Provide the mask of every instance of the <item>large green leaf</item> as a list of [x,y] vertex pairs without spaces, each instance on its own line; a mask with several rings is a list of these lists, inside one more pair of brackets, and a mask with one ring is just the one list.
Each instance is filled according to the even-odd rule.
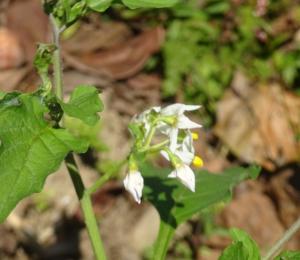
[[67,115],[77,118],[81,120],[89,125],[95,125],[99,119],[98,112],[101,112],[103,109],[103,105],[99,97],[98,91],[95,87],[83,85],[79,85],[81,86],[76,87],[72,93],[70,99],[68,103],[61,103],[62,108]]
[[234,259],[239,260],[261,260],[260,255],[259,248],[254,240],[251,239],[251,238],[245,231],[234,228],[229,231],[233,240],[233,243],[225,249],[219,259],[220,260],[230,260]]
[[178,2],[178,0],[122,0],[123,4],[130,8],[159,8],[170,7],[172,6]]
[[300,260],[300,251],[285,251],[283,252],[274,259],[275,260]]
[[19,94],[13,93],[5,96],[0,102],[0,140],[1,140],[0,153],[0,222],[2,222],[21,199],[35,192],[41,191],[46,177],[51,173],[57,170],[65,156],[71,151],[80,152],[85,152],[88,146],[87,142],[77,139],[64,129],[53,129],[44,118],[47,109],[42,103],[39,97],[28,94]]
[[196,172],[196,189],[195,193],[190,191],[175,179],[167,178],[167,174],[172,170],[154,168],[148,165],[141,166],[141,171],[145,179],[144,198],[149,201],[155,206],[159,213],[161,218],[161,223],[159,235],[156,245],[157,248],[153,251],[157,252],[155,256],[158,260],[165,255],[168,243],[178,225],[188,219],[195,213],[216,203],[227,200],[231,197],[231,192],[233,187],[240,182],[248,178],[256,178],[259,172],[259,167],[240,168],[240,167],[234,168],[227,170],[223,173],[217,174],[213,174],[203,170]]

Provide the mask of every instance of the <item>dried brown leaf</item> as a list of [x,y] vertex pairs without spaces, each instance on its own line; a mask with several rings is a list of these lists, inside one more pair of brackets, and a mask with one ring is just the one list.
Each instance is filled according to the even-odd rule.
[[214,130],[217,135],[231,150],[235,154],[243,160],[250,163],[254,162],[262,165],[270,170],[276,167],[298,159],[299,157],[300,145],[296,137],[299,133],[300,121],[300,98],[289,93],[278,86],[273,84],[268,86],[261,86],[258,88],[249,88],[246,95],[234,88],[234,90],[228,90],[218,106],[217,113],[217,124]]
[[78,56],[73,56],[73,61],[71,65],[77,63],[77,69],[84,68],[86,71],[88,66],[93,73],[98,73],[101,75],[105,75],[113,79],[124,79],[134,75],[141,70],[150,56],[157,51],[158,51],[164,39],[165,31],[160,27],[144,32],[141,35],[134,37],[126,42],[113,47],[108,50],[106,50],[95,52],[85,53]]

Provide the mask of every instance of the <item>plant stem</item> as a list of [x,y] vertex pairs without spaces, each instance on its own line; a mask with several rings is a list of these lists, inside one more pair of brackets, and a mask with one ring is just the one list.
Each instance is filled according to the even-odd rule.
[[278,240],[271,248],[264,257],[263,260],[267,260],[272,259],[273,256],[281,249],[284,244],[288,242],[291,237],[300,229],[300,216],[293,224],[284,234],[281,239]]
[[93,211],[90,195],[85,188],[75,161],[73,154],[69,153],[65,160],[66,165],[74,186],[77,195],[80,202],[84,217],[85,222],[94,252],[97,260],[105,260],[106,258],[104,249],[103,244],[99,235],[99,231],[97,221]]
[[58,27],[57,23],[52,15],[50,15],[50,20],[52,25],[53,31],[53,43],[55,44],[56,48],[53,54],[53,59],[54,79],[54,83],[56,91],[56,95],[59,99],[63,99],[63,87],[62,68],[61,59],[60,40],[60,35],[61,31]]
[[[95,256],[97,260],[106,260],[105,252],[102,241],[100,237],[99,229],[95,215],[93,211],[90,195],[85,188],[73,155],[72,153],[69,153],[65,159],[65,163],[74,186],[77,195],[80,202],[84,217],[84,219],[93,249]],[[53,54],[53,59],[54,81],[56,89],[56,94],[59,99],[63,99],[63,87],[62,66],[61,62],[60,41],[59,43],[61,30],[58,26],[53,16],[49,16],[51,21],[53,29],[53,42],[56,46],[56,49]]]
[[[106,173],[102,176],[96,181],[95,181],[91,187],[87,188],[87,193],[91,195],[92,194],[94,193],[103,186],[103,184],[111,178],[116,172],[113,170],[110,171]],[[122,167],[126,162],[127,164],[127,160],[121,160],[123,161],[119,162],[117,167]]]
[[154,245],[154,251],[152,259],[155,260],[164,260],[167,253],[168,245],[173,235],[175,230],[171,225],[166,223],[162,220],[161,220],[160,224],[159,233]]
[[149,147],[144,147],[138,151],[142,153],[145,152],[154,153],[161,150],[163,148],[171,142],[168,140],[166,140],[162,142]]
[[155,133],[155,129],[156,130],[154,126],[151,126],[148,134],[144,142],[144,147],[147,148],[150,144]]

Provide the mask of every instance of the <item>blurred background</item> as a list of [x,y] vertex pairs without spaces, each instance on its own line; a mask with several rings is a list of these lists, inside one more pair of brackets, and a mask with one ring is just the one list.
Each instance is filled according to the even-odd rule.
[[[130,10],[116,4],[104,14],[90,13],[65,31],[62,38],[65,89],[67,95],[77,84],[91,84],[99,87],[106,109],[101,115],[101,123],[92,128],[72,119],[67,121],[67,127],[76,134],[89,140],[92,145],[88,153],[77,158],[86,184],[91,184],[99,175],[110,172],[113,178],[92,198],[109,259],[116,260],[127,260],[149,259],[152,244],[157,234],[159,219],[155,209],[147,202],[137,205],[123,188],[122,181],[126,170],[121,165],[130,148],[130,138],[127,125],[132,116],[154,105],[165,105],[176,102],[202,105],[202,110],[192,115],[193,120],[203,124],[196,146],[197,153],[203,157],[205,169],[217,173],[231,166],[255,164],[262,166],[262,174],[257,180],[244,182],[235,189],[232,202],[216,206],[198,214],[178,229],[169,250],[167,259],[187,260],[192,259],[215,260],[230,242],[228,230],[231,226],[245,229],[257,242],[263,251],[275,242],[300,214],[300,37],[300,0],[186,0],[169,9],[147,10]],[[92,253],[76,196],[65,168],[61,167],[58,173],[50,176],[42,193],[36,194],[20,203],[0,228],[0,259],[43,259],[48,260],[93,259]],[[32,65],[37,43],[51,41],[51,28],[38,0],[0,0],[0,90],[5,91],[35,91],[40,81]],[[286,249],[300,250],[300,232],[287,244]],[[165,165],[163,159],[158,159],[157,164]]]

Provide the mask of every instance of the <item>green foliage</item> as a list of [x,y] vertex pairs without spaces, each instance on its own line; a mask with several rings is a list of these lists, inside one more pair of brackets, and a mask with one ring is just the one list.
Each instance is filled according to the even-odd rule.
[[283,252],[274,259],[275,260],[300,260],[300,251],[285,251]]
[[260,260],[260,254],[259,249],[255,241],[251,239],[251,237],[244,231],[234,228],[230,230],[230,234],[233,240],[233,243],[225,249],[219,259],[220,260],[230,260],[234,259],[239,260]]
[[6,94],[6,93],[1,91],[0,92],[0,101]]
[[103,12],[107,9],[109,8],[112,3],[113,0],[86,0],[87,6],[91,9],[98,12]]
[[64,26],[68,27],[74,23],[80,18],[84,16],[88,11],[89,9],[98,12],[103,12],[107,10],[114,2],[120,2],[126,6],[133,9],[138,8],[159,8],[170,7],[178,2],[178,0],[117,0],[57,0],[44,0],[44,9],[47,14],[53,15],[61,28]]
[[34,60],[34,65],[37,71],[40,76],[42,81],[42,85],[40,87],[41,92],[45,92],[43,94],[47,95],[50,91],[52,87],[52,84],[48,74],[49,67],[52,63],[52,59],[53,51],[54,53],[56,47],[52,44],[39,44],[38,47]]
[[[275,78],[285,83],[287,87],[297,87],[300,79],[300,51],[299,44],[288,41],[292,36],[291,32],[283,31],[273,33],[273,25],[282,13],[278,10],[284,10],[284,3],[274,11],[275,3],[270,2],[268,7],[269,13],[263,17],[255,15],[255,6],[249,2],[240,4],[224,0],[200,1],[189,0],[172,7],[167,25],[167,37],[163,49],[163,62],[165,78],[163,85],[163,94],[167,97],[172,96],[182,92],[187,102],[203,104],[208,116],[204,119],[209,123],[216,108],[216,103],[221,97],[224,91],[230,84],[234,75],[237,70],[243,71],[249,78],[256,82],[257,80],[264,81]],[[295,6],[291,19],[299,20],[299,7]],[[282,48],[285,43],[291,44],[286,48]]]
[[61,106],[63,110],[68,116],[77,118],[89,125],[94,125],[98,122],[99,118],[98,112],[101,112],[103,109],[103,105],[99,97],[98,91],[95,87],[83,85],[80,85],[75,88],[71,95],[69,102],[65,103],[61,102]]
[[64,125],[68,131],[78,138],[86,140],[90,145],[90,147],[94,149],[98,152],[104,152],[108,150],[107,146],[99,136],[99,134],[101,131],[101,122],[99,121],[94,125],[89,125],[85,123],[81,120],[73,117],[65,116],[64,119]]
[[177,3],[179,1],[177,0],[122,0],[123,4],[130,8],[157,8],[170,7]]
[[59,27],[66,26],[68,27],[78,20],[78,19],[86,14],[87,10],[86,1],[84,0],[45,0],[44,3],[44,9],[47,14],[52,15],[55,17],[59,25]]
[[45,115],[48,111],[41,98],[32,94],[24,94],[12,93],[5,96],[0,102],[0,138],[1,142],[0,153],[0,180],[1,184],[0,189],[0,222],[2,222],[19,201],[25,197],[35,192],[40,192],[43,186],[46,177],[50,174],[56,171],[67,154],[72,151],[81,153],[87,151],[88,143],[82,140],[77,139],[64,129],[55,129],[44,119]]
[[48,73],[49,66],[52,64],[52,56],[54,51],[56,47],[52,44],[39,44],[36,52],[34,61],[34,65],[38,72],[38,73],[43,75]]
[[140,169],[143,174],[145,182],[144,197],[154,205],[160,214],[161,222],[160,233],[156,244],[160,251],[162,252],[160,256],[164,255],[166,252],[168,244],[174,232],[178,225],[185,221],[197,212],[210,206],[216,203],[230,199],[232,188],[241,181],[248,178],[256,178],[260,170],[258,167],[242,168],[233,168],[228,170],[221,174],[212,174],[204,170],[196,172],[196,192],[193,193],[186,189],[183,185],[179,185],[177,181],[173,179],[167,178],[167,174],[171,171],[168,169],[156,169],[147,165],[145,165]]

